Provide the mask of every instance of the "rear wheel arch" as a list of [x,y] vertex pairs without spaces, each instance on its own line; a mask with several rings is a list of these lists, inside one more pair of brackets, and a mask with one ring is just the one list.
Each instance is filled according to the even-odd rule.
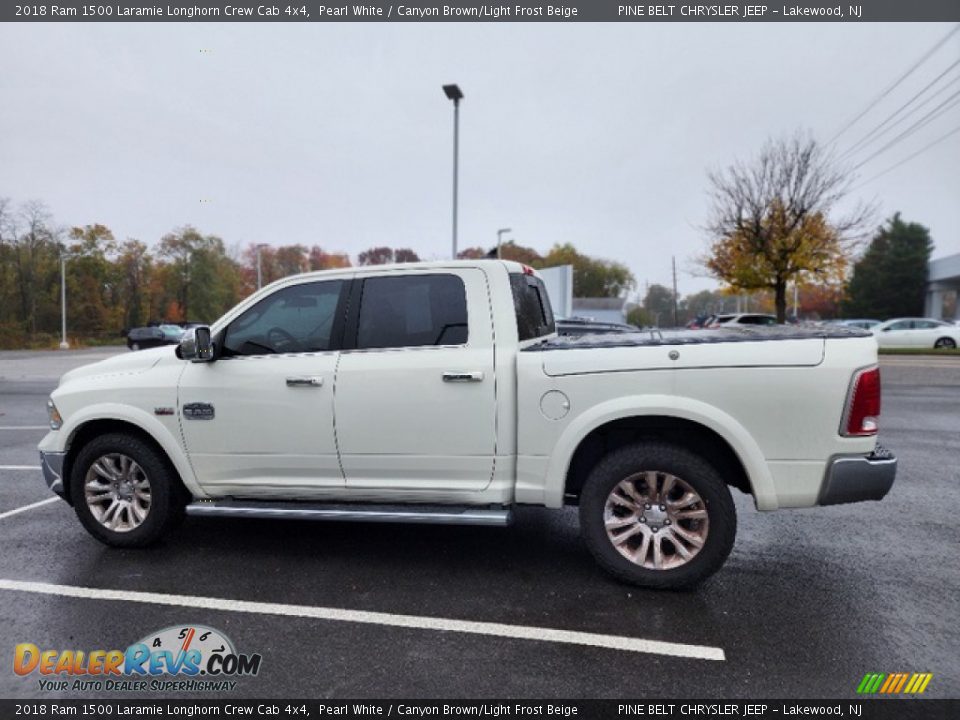
[[580,494],[590,472],[603,457],[623,447],[644,442],[665,443],[686,449],[700,456],[716,470],[728,485],[748,494],[755,495],[745,464],[729,442],[713,429],[695,421],[674,416],[656,415],[639,415],[619,418],[605,423],[595,428],[582,438],[572,456],[567,469],[564,491],[564,500],[569,503],[578,503]]

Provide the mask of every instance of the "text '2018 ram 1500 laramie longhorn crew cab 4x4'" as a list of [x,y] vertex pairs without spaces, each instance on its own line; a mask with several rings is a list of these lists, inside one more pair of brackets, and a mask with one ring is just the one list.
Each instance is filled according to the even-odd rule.
[[761,511],[883,498],[893,483],[897,460],[875,444],[881,395],[876,340],[865,331],[836,327],[803,329],[767,328],[558,338],[544,284],[533,270],[520,264],[490,260],[354,268],[285,278],[253,294],[210,327],[190,329],[180,345],[117,356],[65,374],[49,403],[52,430],[39,445],[47,484],[73,506],[87,531],[110,546],[142,546],[160,538],[183,515],[506,524],[513,505],[578,506],[582,536],[601,567],[627,582],[658,588],[691,586],[720,568],[734,543],[736,516],[729,485],[751,495]]

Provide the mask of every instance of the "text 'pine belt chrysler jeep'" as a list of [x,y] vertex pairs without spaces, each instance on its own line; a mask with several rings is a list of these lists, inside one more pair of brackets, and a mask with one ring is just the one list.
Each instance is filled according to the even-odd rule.
[[182,515],[504,525],[514,505],[578,506],[582,537],[601,566],[623,581],[654,588],[691,587],[720,568],[733,546],[737,519],[729,486],[750,494],[760,511],[882,499],[893,484],[897,459],[876,445],[881,396],[876,340],[866,331],[833,326],[820,328],[752,328],[558,337],[544,285],[535,271],[517,263],[488,260],[354,268],[289,277],[256,292],[210,327],[189,329],[180,345],[121,355],[66,373],[48,403],[52,429],[39,445],[47,485],[74,507],[87,531],[110,546],[146,546],[171,531]]

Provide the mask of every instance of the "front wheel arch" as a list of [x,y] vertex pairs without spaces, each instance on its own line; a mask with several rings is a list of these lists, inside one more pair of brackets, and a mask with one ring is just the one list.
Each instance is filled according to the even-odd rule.
[[67,480],[71,477],[73,463],[79,453],[90,441],[99,436],[114,433],[120,433],[134,436],[150,445],[165,462],[178,487],[178,491],[187,502],[193,496],[187,489],[180,474],[172,460],[164,449],[150,434],[134,423],[113,419],[98,419],[89,421],[79,426],[73,433],[69,441],[63,467],[64,489],[64,499],[71,505],[75,504],[72,495],[71,483]]

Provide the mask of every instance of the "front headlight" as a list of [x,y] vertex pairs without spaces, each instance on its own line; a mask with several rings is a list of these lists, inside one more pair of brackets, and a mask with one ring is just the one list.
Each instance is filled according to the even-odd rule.
[[54,430],[58,430],[62,427],[63,421],[59,412],[52,400],[48,400],[47,405],[50,429]]

